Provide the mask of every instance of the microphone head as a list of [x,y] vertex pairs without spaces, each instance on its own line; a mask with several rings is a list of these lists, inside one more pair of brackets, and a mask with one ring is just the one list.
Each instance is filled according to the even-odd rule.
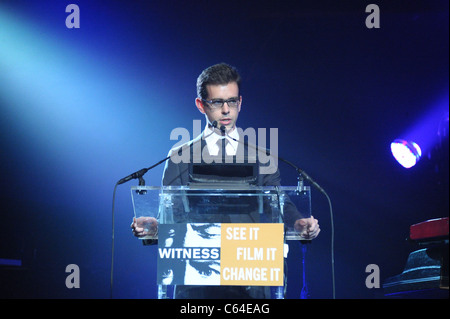
[[218,124],[219,123],[215,120],[211,123],[213,128],[217,128]]
[[220,129],[220,130],[222,133],[223,135],[225,133],[226,129],[226,127],[225,126],[221,126]]

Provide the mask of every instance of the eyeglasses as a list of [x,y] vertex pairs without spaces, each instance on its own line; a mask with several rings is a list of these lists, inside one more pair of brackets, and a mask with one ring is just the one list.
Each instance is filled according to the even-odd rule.
[[217,109],[222,108],[225,103],[227,103],[230,108],[236,108],[238,107],[240,103],[240,99],[238,98],[231,98],[226,100],[220,99],[208,100],[202,99],[202,101],[206,102],[211,108],[212,109]]

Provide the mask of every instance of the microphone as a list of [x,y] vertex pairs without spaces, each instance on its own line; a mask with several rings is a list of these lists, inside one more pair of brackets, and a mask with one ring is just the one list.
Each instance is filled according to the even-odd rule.
[[144,187],[145,183],[145,182],[142,177],[151,169],[161,164],[170,158],[172,156],[167,156],[167,157],[161,160],[155,164],[147,168],[144,168],[129,175],[119,180],[115,185],[119,185],[127,182],[133,179],[139,179],[139,185]]
[[[139,186],[144,186],[145,184],[143,177],[148,171],[161,164],[168,160],[173,155],[170,155],[151,166],[147,168],[144,168],[129,175],[119,180],[115,185],[119,185],[129,181],[133,179],[139,179]],[[180,157],[183,150],[184,152],[184,150],[192,145],[193,141],[191,141],[191,142],[179,148],[177,152]],[[216,125],[217,127],[217,122]]]
[[[301,176],[305,179],[312,185],[322,193],[327,196],[328,196],[324,189],[316,182],[304,171],[297,166],[285,159],[277,156],[277,158],[294,168],[300,176]],[[268,154],[266,155],[270,155],[270,150],[268,150]]]
[[119,185],[127,182],[133,179],[143,178],[141,177],[151,168],[144,168],[131,174],[121,179],[117,182],[117,185]]
[[[139,179],[139,185],[144,187],[145,183],[145,182],[142,177],[150,170],[168,160],[171,156],[170,155],[155,164],[147,168],[144,168],[133,173],[119,180],[116,184],[119,185],[127,182],[133,179]],[[178,150],[178,155],[181,155],[181,152],[192,144],[192,142],[186,145]],[[216,120],[211,123],[211,124],[213,128],[217,128],[218,124]],[[223,135],[225,132],[225,127],[221,125],[220,129]]]

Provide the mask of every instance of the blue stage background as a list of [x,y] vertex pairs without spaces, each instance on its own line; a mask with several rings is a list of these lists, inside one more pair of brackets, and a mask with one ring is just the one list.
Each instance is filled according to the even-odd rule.
[[[0,2],[0,78],[1,188],[0,258],[22,260],[23,267],[2,267],[1,296],[5,298],[110,298],[112,196],[115,183],[124,176],[159,161],[177,141],[170,139],[170,132],[177,127],[185,127],[192,133],[193,118],[205,121],[194,105],[196,79],[203,68],[224,61],[237,67],[243,78],[243,104],[238,123],[243,128],[279,128],[279,155],[300,166],[327,191],[333,203],[335,240],[336,298],[382,298],[382,289],[368,289],[365,284],[367,264],[378,264],[382,279],[401,273],[412,246],[406,240],[410,225],[432,218],[448,216],[448,135],[439,139],[437,132],[448,132],[448,1],[379,1],[381,28],[372,30],[366,27],[365,1],[103,1],[91,0],[59,1],[7,1]],[[133,213],[129,187],[138,183],[133,181],[118,187],[116,196],[115,227],[114,298],[156,298],[156,248],[143,246],[130,232]],[[314,216],[319,219],[322,231],[308,248],[307,269],[310,298],[331,298],[330,223],[328,203],[322,194],[313,189],[312,200]],[[431,131],[423,132],[433,143],[416,167],[407,170],[398,165],[390,153],[389,144],[429,116],[436,113]],[[302,283],[299,243],[290,243],[288,298],[299,298]],[[72,2],[80,7],[80,29],[67,29],[65,7]],[[65,284],[67,264],[77,264],[80,268],[80,288],[67,289]],[[280,164],[283,185],[296,185],[296,174],[290,167]],[[160,185],[163,165],[145,174],[146,185]]]

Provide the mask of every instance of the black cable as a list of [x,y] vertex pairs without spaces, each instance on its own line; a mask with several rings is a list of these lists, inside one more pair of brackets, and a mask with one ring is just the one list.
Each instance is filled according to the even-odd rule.
[[112,233],[111,252],[111,260],[110,279],[110,299],[112,299],[113,295],[113,282],[114,264],[114,233],[115,227],[114,223],[115,217],[114,218],[115,201],[115,197],[117,186],[120,184],[116,183],[115,188],[114,186],[112,205]]
[[318,185],[311,177],[302,170],[292,163],[287,160],[277,156],[281,160],[296,169],[300,176],[304,177],[326,197],[329,205],[330,213],[331,242],[330,246],[331,253],[331,257],[332,279],[332,294],[334,300],[336,298],[335,287],[335,278],[334,255],[334,224],[332,206],[330,198],[323,188]]
[[335,276],[334,257],[334,227],[333,214],[331,201],[329,197],[326,193],[327,192],[323,192],[323,193],[326,197],[328,201],[330,210],[330,217],[331,237],[331,257],[332,277],[332,294],[334,300],[336,298],[335,287]]

